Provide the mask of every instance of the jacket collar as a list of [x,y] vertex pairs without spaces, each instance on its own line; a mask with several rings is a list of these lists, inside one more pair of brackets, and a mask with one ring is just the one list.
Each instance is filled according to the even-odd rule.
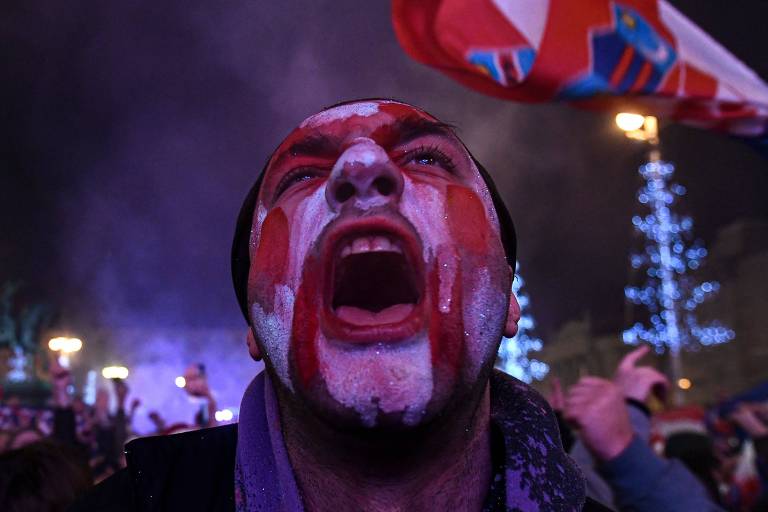
[[[486,503],[486,510],[514,510],[523,512],[540,510],[557,511],[581,510],[585,500],[584,478],[575,464],[563,450],[554,414],[545,400],[529,386],[498,371],[494,371],[491,380],[491,417],[496,441],[493,446],[495,478]],[[261,372],[250,384],[242,400],[238,432],[235,477],[235,502],[238,511],[264,510],[286,512],[302,512],[303,508],[300,496],[281,433],[276,397],[269,379]]]

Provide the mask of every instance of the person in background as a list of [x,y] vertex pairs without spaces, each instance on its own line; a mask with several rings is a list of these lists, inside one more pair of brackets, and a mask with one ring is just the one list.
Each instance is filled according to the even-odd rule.
[[129,390],[127,384],[119,379],[112,380],[117,401],[117,410],[113,416],[109,411],[109,392],[102,388],[97,391],[94,407],[89,408],[83,404],[81,413],[84,418],[82,429],[78,429],[76,407],[77,402],[68,391],[72,379],[69,371],[59,365],[55,358],[52,358],[50,369],[52,389],[53,413],[53,424],[52,437],[64,445],[74,447],[80,453],[84,453],[90,461],[91,468],[96,481],[100,481],[123,467],[122,458],[123,447],[127,439],[130,426],[130,419],[138,404],[135,400],[129,413],[125,409],[126,398]]
[[52,440],[43,440],[0,454],[0,509],[4,512],[63,512],[78,497],[85,493],[92,485],[92,479],[88,465],[71,447]]
[[215,413],[217,409],[217,404],[214,396],[208,384],[207,376],[204,364],[198,363],[189,366],[184,373],[185,383],[184,390],[191,396],[199,399],[203,399],[205,403],[195,415],[194,424],[197,428],[207,428],[216,426],[217,422],[215,418]]
[[731,420],[747,433],[754,445],[756,457],[756,463],[761,485],[761,494],[753,510],[757,512],[768,512],[768,403],[740,403],[730,416]]
[[667,379],[654,368],[638,365],[639,360],[648,353],[648,346],[642,346],[627,354],[620,362],[612,380],[591,376],[584,376],[563,395],[555,399],[556,406],[562,409],[563,418],[576,430],[577,440],[571,450],[571,454],[587,476],[588,493],[595,499],[622,512],[705,512],[722,510],[700,482],[678,461],[658,457],[648,443],[650,431],[650,414],[645,402],[652,393],[663,399],[669,386]]
[[154,427],[154,434],[159,435],[164,434],[167,428],[167,425],[165,420],[158,411],[154,410],[149,412],[148,417],[152,423]]

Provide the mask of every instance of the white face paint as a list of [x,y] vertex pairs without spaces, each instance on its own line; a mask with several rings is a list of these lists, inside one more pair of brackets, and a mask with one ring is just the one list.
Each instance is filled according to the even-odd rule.
[[290,345],[295,296],[292,290],[288,286],[280,285],[275,289],[274,310],[270,313],[266,313],[258,303],[253,303],[252,312],[253,324],[257,335],[263,342],[266,355],[272,363],[277,374],[285,386],[294,391],[293,384],[288,377],[289,373],[288,348]]
[[400,342],[395,346],[380,344],[363,347],[351,347],[328,341],[321,333],[318,343],[320,369],[329,392],[334,399],[357,412],[365,426],[376,426],[378,413],[404,413],[403,422],[407,425],[414,425],[421,419],[432,396],[433,380],[429,342],[424,335],[407,342]]
[[[378,413],[403,413],[403,422],[408,425],[414,425],[421,419],[432,396],[433,380],[430,347],[426,334],[421,333],[414,339],[393,344],[382,343],[364,346],[347,344],[340,340],[329,340],[322,332],[318,332],[317,347],[319,370],[330,394],[337,402],[356,411],[364,425],[371,427],[376,425]],[[362,137],[353,140],[352,145],[343,152],[333,167],[329,181],[340,178],[350,167],[360,173],[361,168],[391,164],[385,150],[371,139]],[[361,201],[356,199],[356,207],[361,210],[386,204],[388,197],[378,196]]]
[[[289,228],[289,244],[290,250],[286,264],[285,282],[275,287],[274,303],[274,311],[267,314],[258,302],[254,302],[252,306],[253,324],[257,335],[263,343],[268,356],[279,378],[287,388],[293,391],[294,387],[290,377],[289,358],[293,325],[295,298],[301,283],[301,275],[307,255],[326,225],[337,215],[329,210],[325,197],[325,185],[322,185],[312,194],[301,201],[290,221]],[[258,229],[262,225],[267,212],[262,203],[257,210]],[[258,247],[260,229],[253,232],[255,237],[253,247]]]
[[[410,339],[389,343],[358,344],[341,339],[328,339],[322,329],[318,329],[313,340],[301,340],[313,344],[317,359],[317,369],[328,394],[339,404],[356,412],[362,425],[375,426],[380,414],[402,414],[402,423],[414,426],[421,421],[435,393],[434,357],[428,332],[419,332]],[[446,199],[446,182],[434,179],[415,180],[403,171],[402,195],[394,208],[413,225],[421,240],[423,257],[428,272],[435,271],[437,276],[436,307],[439,313],[463,320],[465,342],[461,365],[464,371],[477,375],[498,341],[494,326],[501,325],[506,312],[505,295],[495,290],[494,280],[499,273],[491,274],[486,267],[467,269],[450,229]],[[341,153],[323,183],[305,197],[293,201],[286,214],[289,229],[288,252],[283,282],[274,288],[274,311],[267,312],[255,301],[251,308],[254,328],[278,377],[289,390],[297,391],[298,382],[291,382],[291,357],[293,325],[306,264],[322,233],[337,216],[326,194],[329,183],[348,169],[362,169],[391,164],[387,151],[370,138],[357,136]],[[302,123],[301,128],[315,128],[357,117],[365,119],[380,114],[369,121],[369,129],[391,122],[393,118],[390,114],[380,112],[380,103],[367,102],[340,106],[313,116]],[[466,154],[474,173],[469,186],[481,200],[491,224],[497,228],[498,223],[487,188]],[[267,212],[264,202],[258,204],[253,233],[256,248]],[[372,202],[357,204],[358,210],[384,205],[386,197]],[[454,293],[461,291],[461,311],[453,301]],[[356,119],[351,124],[357,132],[362,124]]]
[[351,145],[339,158],[333,168],[330,179],[332,179],[342,172],[345,166],[350,165],[358,164],[368,168],[376,163],[381,163],[385,162],[389,159],[385,151],[370,138],[360,137],[354,140]]
[[345,120],[353,116],[365,117],[369,117],[379,112],[379,102],[364,102],[360,103],[353,103],[338,106],[311,116],[301,123],[300,128],[314,128],[336,121]]
[[[453,307],[452,300],[452,291],[456,285],[462,285],[464,290],[494,290],[487,269],[477,269],[475,275],[464,275],[462,279],[463,283],[457,283],[458,275],[458,268],[461,264],[461,260],[455,249],[456,243],[448,229],[446,213],[442,217],[442,222],[438,222],[432,211],[446,211],[445,195],[430,185],[416,182],[406,177],[401,208],[404,215],[414,226],[422,238],[425,261],[437,260],[439,281],[438,306],[442,313],[450,313]],[[464,322],[467,354],[471,364],[467,368],[470,379],[477,376],[494,345],[500,337],[488,330],[488,326],[499,325],[506,316],[506,299],[504,293],[494,293],[492,298],[480,293],[464,295],[462,313]],[[490,194],[479,173],[473,184],[473,190],[483,201],[484,205],[491,205],[487,210],[492,223],[498,230],[498,219],[493,209]]]

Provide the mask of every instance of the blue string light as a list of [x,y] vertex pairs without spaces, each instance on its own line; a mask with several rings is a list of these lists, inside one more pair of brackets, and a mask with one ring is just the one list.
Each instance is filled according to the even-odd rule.
[[527,383],[533,380],[542,380],[549,371],[549,366],[541,361],[529,358],[529,353],[541,351],[543,345],[541,339],[531,336],[530,331],[536,326],[533,317],[527,310],[530,303],[530,299],[526,292],[522,290],[525,282],[519,274],[519,263],[517,263],[514,281],[512,287],[521,309],[521,317],[518,323],[518,333],[512,338],[502,337],[496,364],[497,368]]
[[702,266],[708,253],[699,241],[689,242],[692,238],[693,219],[675,214],[671,208],[677,198],[685,194],[685,187],[670,182],[674,172],[674,166],[668,162],[656,161],[641,166],[639,172],[646,182],[637,195],[640,203],[649,206],[651,213],[644,216],[634,216],[631,221],[635,229],[643,234],[648,243],[642,252],[630,254],[630,264],[635,270],[645,268],[646,281],[641,285],[625,287],[625,297],[634,304],[645,306],[650,314],[650,326],[638,322],[623,332],[622,338],[625,343],[633,345],[643,342],[653,345],[659,354],[667,348],[673,352],[724,343],[734,339],[735,332],[716,321],[700,326],[694,312],[698,306],[716,295],[720,288],[719,282],[709,281],[696,284],[689,274]]

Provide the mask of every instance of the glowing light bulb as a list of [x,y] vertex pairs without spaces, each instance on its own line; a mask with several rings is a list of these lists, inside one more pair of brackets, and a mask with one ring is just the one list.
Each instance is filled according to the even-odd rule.
[[184,388],[186,385],[186,380],[183,376],[179,376],[175,378],[175,385],[180,388]]
[[129,376],[129,371],[126,367],[120,366],[110,366],[102,369],[102,376],[107,379],[125,379]]
[[691,388],[692,384],[690,380],[686,378],[680,378],[677,383],[679,388],[685,390],[687,390]]
[[624,131],[630,131],[639,130],[645,122],[645,116],[639,114],[622,112],[616,115],[615,120],[617,126]]
[[216,411],[214,415],[216,421],[228,421],[232,420],[234,415],[232,411],[228,409],[222,409],[224,410]]
[[78,338],[62,337],[57,337],[50,339],[48,345],[50,350],[57,352],[61,352],[66,354],[76,352],[81,350],[83,345],[82,340]]

